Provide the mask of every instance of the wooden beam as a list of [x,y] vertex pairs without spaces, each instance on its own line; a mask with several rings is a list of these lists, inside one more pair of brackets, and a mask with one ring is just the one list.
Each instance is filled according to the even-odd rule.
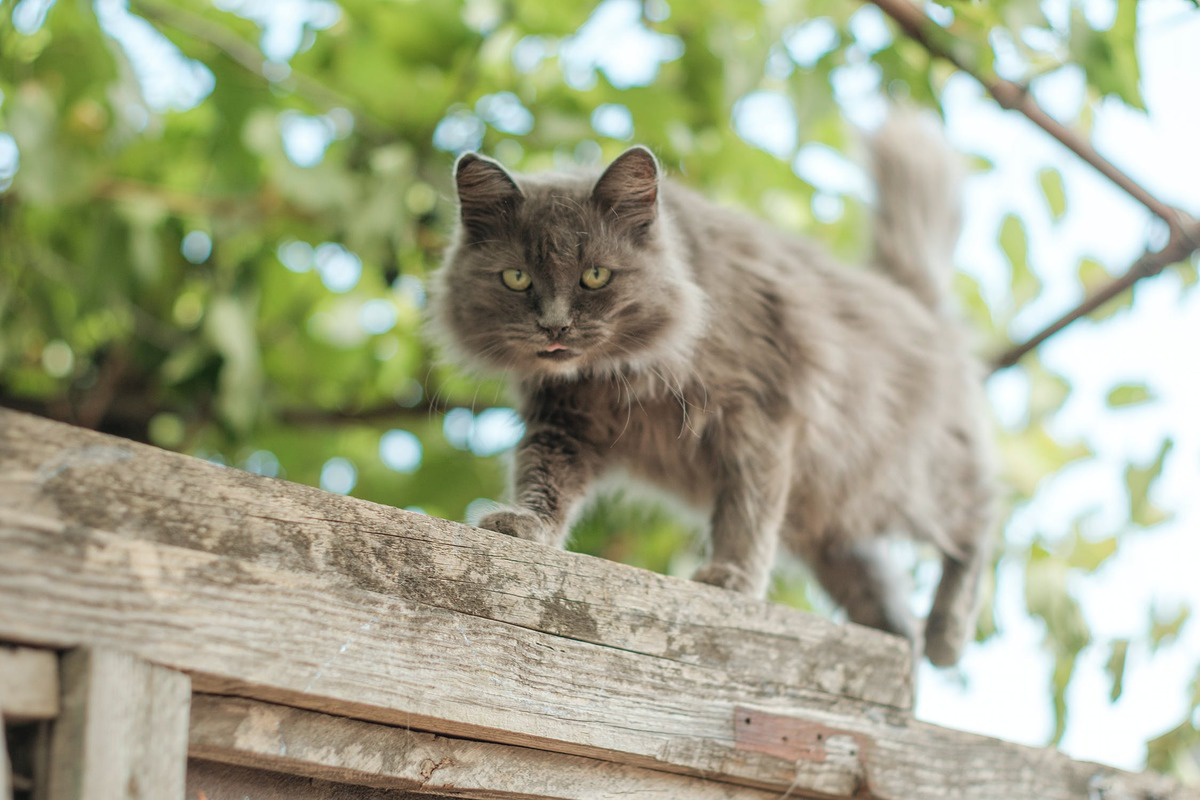
[[553,635],[695,665],[719,666],[744,677],[904,708],[912,707],[911,658],[905,641],[858,625],[839,625],[811,614],[751,600],[727,591],[518,540],[487,531],[252,474],[0,408],[0,504],[36,513],[68,525],[79,524],[134,538],[233,556],[251,563],[292,572],[323,575],[338,586],[366,590]]
[[0,709],[6,722],[15,723],[51,719],[57,716],[59,708],[59,682],[57,653],[51,651],[0,645]]
[[359,787],[233,765],[195,759],[188,762],[186,800],[318,800],[452,800],[447,797],[423,793],[419,794],[387,789]]
[[1197,797],[1151,776],[1128,776],[1097,765],[1077,764],[1052,751],[1027,748],[920,724],[896,709],[753,680],[713,667],[702,667],[581,642],[337,585],[323,576],[283,572],[232,559],[59,523],[0,508],[0,637],[55,646],[84,642],[130,649],[145,659],[191,672],[198,690],[236,695],[438,733],[537,748],[704,776],[806,796],[868,796],[898,800],[914,797],[995,800],[1014,797],[1079,798],[1097,781],[1118,781],[1138,792],[1132,797]]
[[[1055,751],[1021,747],[918,723],[901,706],[867,700],[872,686],[860,673],[897,677],[897,669],[871,664],[907,651],[892,638],[848,626],[843,628],[722,592],[420,516],[261,478],[10,413],[0,419],[0,638],[54,648],[86,644],[128,649],[146,660],[190,673],[198,689],[423,731],[691,775],[801,796],[994,800],[1016,797],[1079,798],[1111,785],[1133,798],[1196,798],[1168,781],[1070,761]],[[821,640],[836,650],[839,631],[849,631],[836,660],[795,646]],[[748,661],[736,648],[744,635],[757,659]],[[814,677],[789,666],[795,659],[820,673]],[[818,634],[778,628],[785,621]]]
[[77,649],[62,656],[63,699],[61,713],[54,724],[47,800],[173,800],[184,795],[190,682],[186,675],[146,663],[128,654],[106,649]]
[[[699,667],[559,637],[371,592],[344,588],[323,576],[283,572],[199,551],[142,541],[0,509],[0,638],[60,647],[78,643],[128,650],[149,661],[191,673],[197,690],[237,695],[453,735],[603,758],[674,770],[731,775],[734,780],[772,787],[791,783],[795,768],[781,760],[734,746],[732,717],[735,704],[753,702],[808,709],[820,718],[846,722],[867,712],[864,703],[757,680],[748,681],[717,667]],[[805,763],[803,780],[829,794],[841,794],[855,778],[838,762]]]
[[778,800],[779,792],[760,791],[726,783],[557,753],[447,737],[238,698],[198,694],[193,698],[189,752],[192,757],[351,784],[421,791],[444,791],[458,797],[516,800],[626,800],[633,795],[644,800]]

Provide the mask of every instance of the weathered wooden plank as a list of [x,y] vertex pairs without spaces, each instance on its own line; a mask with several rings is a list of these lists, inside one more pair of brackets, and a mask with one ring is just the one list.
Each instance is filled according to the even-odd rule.
[[[723,670],[594,645],[338,585],[319,576],[276,570],[202,552],[137,540],[0,509],[0,637],[58,647],[78,641],[120,645],[156,662],[193,672],[200,690],[240,695],[422,730],[622,761],[645,767],[691,772],[803,796],[812,793],[900,800],[914,797],[974,800],[1083,798],[1097,781],[1121,782],[1133,797],[1198,797],[1148,776],[1128,776],[1094,765],[1075,764],[1055,752],[1025,748],[924,725],[895,709],[743,678]],[[787,751],[796,738],[803,752]],[[762,736],[749,731],[769,724]]]
[[48,719],[57,716],[59,708],[59,679],[57,653],[50,651],[0,645],[0,707],[3,711],[4,719],[11,723]]
[[63,696],[61,712],[54,725],[48,792],[48,800],[173,800],[184,797],[190,682],[186,675],[147,663],[127,653],[91,648],[73,650],[62,657]]
[[[148,660],[192,673],[197,690],[234,694],[453,735],[632,762],[679,771],[728,774],[736,780],[770,786],[790,783],[793,766],[733,746],[732,707],[742,702],[781,703],[841,718],[863,713],[864,703],[760,681],[746,682],[726,671],[584,643],[365,591],[345,589],[322,577],[279,571],[199,551],[154,543],[21,515],[0,507],[0,547],[8,556],[0,565],[0,638],[56,646],[84,643],[129,650]],[[846,789],[851,778],[840,763],[805,764],[805,783],[834,795]]]
[[297,776],[201,760],[190,760],[187,771],[187,800],[450,800],[445,797],[392,790],[351,786]]
[[249,700],[200,694],[193,697],[189,751],[192,757],[359,785],[421,791],[444,791],[458,797],[492,800],[622,800],[631,796],[652,800],[778,800],[779,794],[720,782],[545,751],[452,738]]
[[788,608],[757,602],[725,591],[581,555],[563,552],[458,524],[213,465],[202,461],[0,408],[0,504],[123,535],[222,554],[289,571],[323,575],[340,586],[370,590],[555,635],[697,665],[716,665],[746,677],[906,708],[911,707],[911,661],[905,641],[859,626],[838,624]]

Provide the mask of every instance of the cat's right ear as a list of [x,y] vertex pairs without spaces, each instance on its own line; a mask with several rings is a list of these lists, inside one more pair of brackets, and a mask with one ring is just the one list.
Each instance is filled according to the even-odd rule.
[[466,152],[457,159],[454,170],[461,217],[464,228],[472,240],[488,239],[494,230],[508,222],[524,197],[512,176],[497,162],[473,152]]
[[595,184],[591,198],[609,218],[617,224],[630,230],[640,238],[657,219],[660,170],[657,160],[649,149],[643,146],[634,146],[626,151],[610,164]]

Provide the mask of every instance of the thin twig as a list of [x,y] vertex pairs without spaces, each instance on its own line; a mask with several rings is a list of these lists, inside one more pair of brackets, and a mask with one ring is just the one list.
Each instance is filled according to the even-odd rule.
[[992,370],[997,371],[1012,366],[1047,339],[1076,320],[1091,313],[1132,287],[1139,280],[1159,274],[1169,265],[1184,260],[1200,247],[1200,226],[1194,226],[1189,234],[1175,238],[1159,251],[1145,253],[1122,275],[1087,297],[1076,307],[1059,318],[1025,341],[1006,350],[992,362]]
[[952,48],[942,41],[949,34],[908,0],[868,0],[890,16],[907,34],[935,56],[948,61],[960,70],[976,78],[1003,108],[1018,111],[1104,175],[1153,213],[1174,227],[1182,221],[1178,210],[1160,201],[1111,162],[1098,153],[1087,141],[1045,112],[1030,95],[1027,88],[1011,81],[992,76],[980,75],[955,54]]
[[1022,343],[1012,347],[995,360],[993,370],[999,370],[1014,365],[1019,359],[1075,320],[1090,313],[1146,277],[1159,274],[1166,266],[1186,259],[1200,247],[1200,227],[1188,214],[1160,200],[1097,151],[1088,141],[1054,118],[1038,105],[1026,87],[993,75],[980,75],[955,54],[949,34],[908,0],[863,0],[877,6],[889,16],[913,39],[919,43],[932,55],[943,59],[976,79],[1003,108],[1019,112],[1086,162],[1165,222],[1169,228],[1169,242],[1162,250],[1145,254],[1126,273],[1087,298],[1079,305]]
[[[74,407],[64,398],[27,398],[0,393],[0,406],[102,431],[141,441],[148,441],[149,421],[159,413],[175,413],[192,423],[206,424],[212,421],[208,413],[179,409],[149,401],[140,395],[128,394],[115,395],[101,414],[89,414],[87,410]],[[300,427],[330,427],[354,422],[367,423],[390,422],[412,425],[429,424],[448,408],[447,404],[426,399],[410,408],[393,403],[356,410],[286,409],[273,413],[273,419],[283,424]]]

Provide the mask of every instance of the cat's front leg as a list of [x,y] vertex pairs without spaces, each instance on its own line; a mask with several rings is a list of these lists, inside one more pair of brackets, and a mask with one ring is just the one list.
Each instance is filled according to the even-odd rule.
[[717,457],[717,488],[711,522],[712,557],[710,563],[697,571],[692,579],[761,598],[765,595],[777,548],[791,477],[790,436],[756,438],[745,435],[729,439],[729,443]]
[[589,485],[597,473],[598,459],[595,449],[567,425],[541,423],[531,422],[517,449],[513,493],[516,505],[488,513],[478,521],[477,526],[519,538],[560,547],[566,538],[568,524],[585,497]]

